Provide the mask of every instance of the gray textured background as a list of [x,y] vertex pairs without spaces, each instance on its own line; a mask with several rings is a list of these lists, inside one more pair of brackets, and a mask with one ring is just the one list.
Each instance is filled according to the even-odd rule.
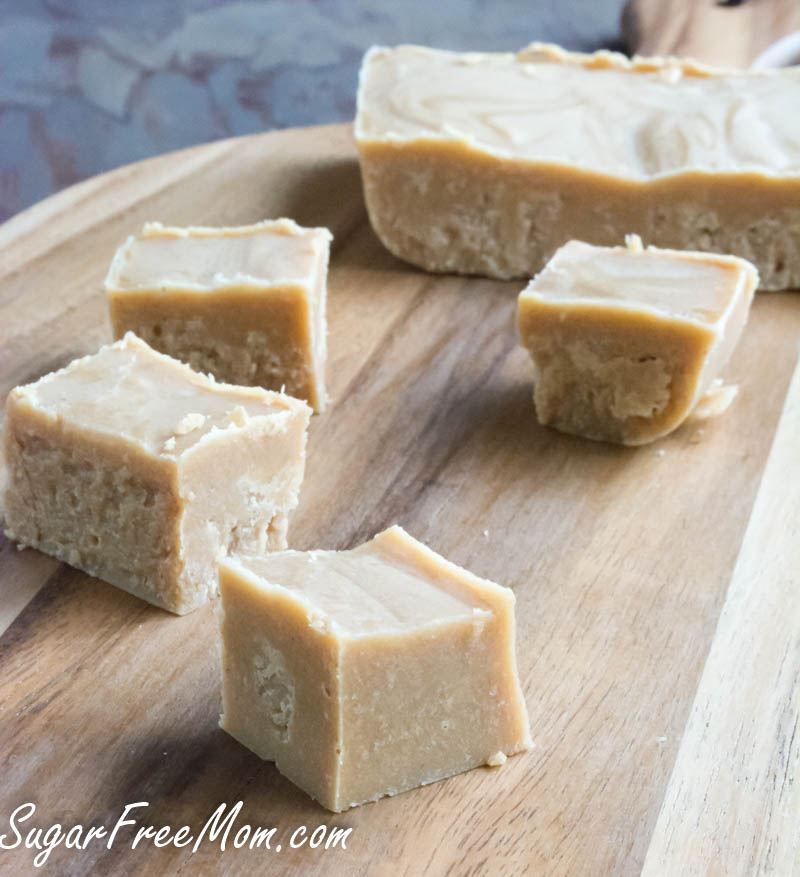
[[415,42],[453,49],[515,50],[533,40],[551,40],[573,49],[592,49],[616,43],[623,0],[410,0],[237,0],[3,0],[0,9],[0,221],[61,188],[105,170],[163,152],[214,139],[282,127],[348,120],[353,116],[357,72],[364,49],[375,43]]

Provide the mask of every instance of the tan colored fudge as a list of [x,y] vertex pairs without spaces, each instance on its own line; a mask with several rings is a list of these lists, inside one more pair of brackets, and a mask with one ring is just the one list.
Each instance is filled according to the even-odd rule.
[[557,248],[573,238],[610,247],[632,231],[655,246],[735,254],[756,264],[763,289],[800,288],[800,68],[761,72],[715,70],[675,58],[629,59],[615,53],[571,54],[551,45],[535,44],[517,54],[461,54],[412,46],[370,49],[361,70],[356,129],[367,207],[375,232],[394,254],[429,270],[481,274],[499,278],[528,277],[539,271]]
[[316,410],[322,410],[326,401],[324,375],[326,355],[326,285],[331,233],[325,228],[305,229],[287,218],[234,228],[166,227],[158,223],[147,223],[139,235],[130,237],[115,253],[106,281],[112,327],[116,338],[131,330],[156,349],[188,363],[193,368],[228,383],[279,390],[306,401]]
[[229,550],[269,551],[286,548],[287,517],[296,504],[304,470],[306,431],[311,409],[299,400],[262,389],[222,385],[155,351],[130,333],[124,339],[28,385],[14,388],[7,399],[6,453],[10,479],[5,498],[6,534],[23,545],[35,547],[170,611],[183,614],[204,603],[217,586],[217,561]]
[[735,395],[735,387],[723,387],[718,377],[739,340],[759,277],[752,264],[735,257],[648,248],[644,249],[638,236],[629,236],[626,247],[602,248],[574,240],[565,245],[519,295],[518,320],[521,339],[533,359],[536,370],[534,400],[539,422],[585,437],[633,445],[649,442],[674,430],[693,412],[706,417],[723,411]]
[[282,552],[266,556],[234,556],[221,563],[223,670],[223,713],[221,726],[262,758],[274,761],[280,771],[331,811],[337,811],[423,785],[484,764],[497,765],[531,746],[526,709],[517,677],[514,647],[514,593],[451,564],[395,526],[351,551]]

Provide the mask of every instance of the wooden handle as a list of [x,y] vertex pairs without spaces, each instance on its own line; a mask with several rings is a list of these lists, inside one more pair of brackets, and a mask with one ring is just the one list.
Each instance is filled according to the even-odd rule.
[[800,4],[795,0],[746,0],[737,4],[722,4],[714,0],[629,0],[622,14],[623,38],[631,53],[643,55],[675,55],[689,57],[706,63],[724,66],[746,67],[773,42],[791,31],[800,29]]

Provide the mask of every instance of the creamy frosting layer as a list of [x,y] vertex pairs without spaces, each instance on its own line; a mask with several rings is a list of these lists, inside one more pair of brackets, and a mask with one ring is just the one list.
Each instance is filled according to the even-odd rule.
[[466,588],[454,594],[452,587],[443,587],[436,577],[381,550],[379,545],[370,542],[349,551],[286,551],[263,556],[241,556],[237,559],[243,567],[271,584],[286,587],[301,595],[340,632],[353,635],[408,632],[430,623],[472,619],[474,614],[487,611],[487,606]]
[[615,53],[601,52],[591,55],[567,53],[554,46],[535,44],[517,54],[457,53],[414,46],[370,49],[361,71],[356,132],[359,141],[408,141],[427,139],[465,141],[476,148],[498,156],[568,165],[619,177],[640,180],[689,171],[738,172],[800,176],[800,68],[758,72],[715,70],[677,59],[628,59]]
[[146,224],[139,235],[131,236],[117,251],[106,280],[107,289],[115,291],[175,288],[212,291],[232,286],[258,286],[290,282],[307,283],[332,236],[326,229],[306,229],[287,219],[268,220],[248,226],[225,228],[188,227],[184,228],[164,226],[156,222]]
[[725,316],[747,276],[755,274],[752,266],[744,260],[733,257],[643,247],[639,238],[632,234],[624,247],[598,247],[574,240],[561,247],[543,270],[522,293],[522,297],[533,297],[550,303],[583,304],[588,302],[650,310],[713,325]]
[[240,427],[251,417],[281,418],[304,404],[290,397],[255,387],[241,387],[218,383],[171,358],[156,352],[129,332],[122,340],[101,348],[97,353],[75,360],[63,369],[49,374],[34,383],[13,389],[12,393],[52,419],[126,441],[154,454],[180,455],[213,431]]

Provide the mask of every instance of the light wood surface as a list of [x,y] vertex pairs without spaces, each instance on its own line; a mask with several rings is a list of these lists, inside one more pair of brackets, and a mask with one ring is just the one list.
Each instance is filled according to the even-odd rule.
[[[350,126],[329,126],[215,143],[122,169],[57,195],[0,228],[0,391],[35,378],[110,339],[101,282],[116,244],[145,220],[233,225],[282,214],[335,232],[329,300],[331,408],[312,422],[307,477],[289,535],[293,547],[350,547],[395,521],[456,562],[516,590],[519,664],[537,748],[497,769],[483,769],[332,817],[219,729],[219,667],[212,610],[177,619],[35,552],[0,544],[4,636],[0,640],[0,835],[13,805],[34,801],[36,825],[113,824],[127,803],[149,801],[141,821],[200,829],[219,803],[245,802],[239,823],[277,827],[282,852],[219,849],[219,842],[190,849],[130,847],[131,831],[111,847],[55,851],[50,873],[155,874],[507,874],[635,874],[646,860],[651,873],[711,873],[716,861],[769,862],[785,874],[791,843],[780,831],[782,810],[758,822],[762,802],[797,813],[790,786],[782,798],[769,793],[772,777],[795,756],[784,732],[798,717],[790,685],[796,662],[796,595],[791,592],[791,536],[774,533],[797,509],[797,494],[783,494],[780,474],[792,478],[797,434],[796,400],[782,412],[797,357],[800,310],[795,294],[760,295],[727,377],[741,385],[740,396],[724,418],[686,427],[652,447],[622,449],[563,436],[537,426],[531,402],[531,367],[517,344],[513,320],[518,283],[428,275],[400,263],[383,250],[366,222]],[[353,827],[345,850],[288,849],[293,829],[320,825]],[[732,765],[735,770],[704,808],[695,789],[684,814],[687,784],[696,769],[709,789]],[[0,851],[0,872],[33,873],[30,850]],[[743,722],[740,745],[726,741],[728,702]],[[739,630],[758,650],[751,667],[734,646]],[[740,549],[779,421],[780,428],[741,556]],[[755,567],[764,549],[779,552],[772,573]],[[704,721],[728,748],[705,750]],[[747,610],[763,589],[772,602],[751,618]],[[741,676],[743,688],[732,700],[721,695]],[[747,790],[735,783],[742,770],[752,777]],[[737,813],[744,815],[739,832],[729,830]]]
[[797,475],[800,428],[800,368],[793,379],[720,619],[647,855],[644,873],[648,877],[705,875],[711,861],[720,875],[791,874],[797,865],[800,786],[795,782],[800,750],[797,719],[800,714],[800,480]]

